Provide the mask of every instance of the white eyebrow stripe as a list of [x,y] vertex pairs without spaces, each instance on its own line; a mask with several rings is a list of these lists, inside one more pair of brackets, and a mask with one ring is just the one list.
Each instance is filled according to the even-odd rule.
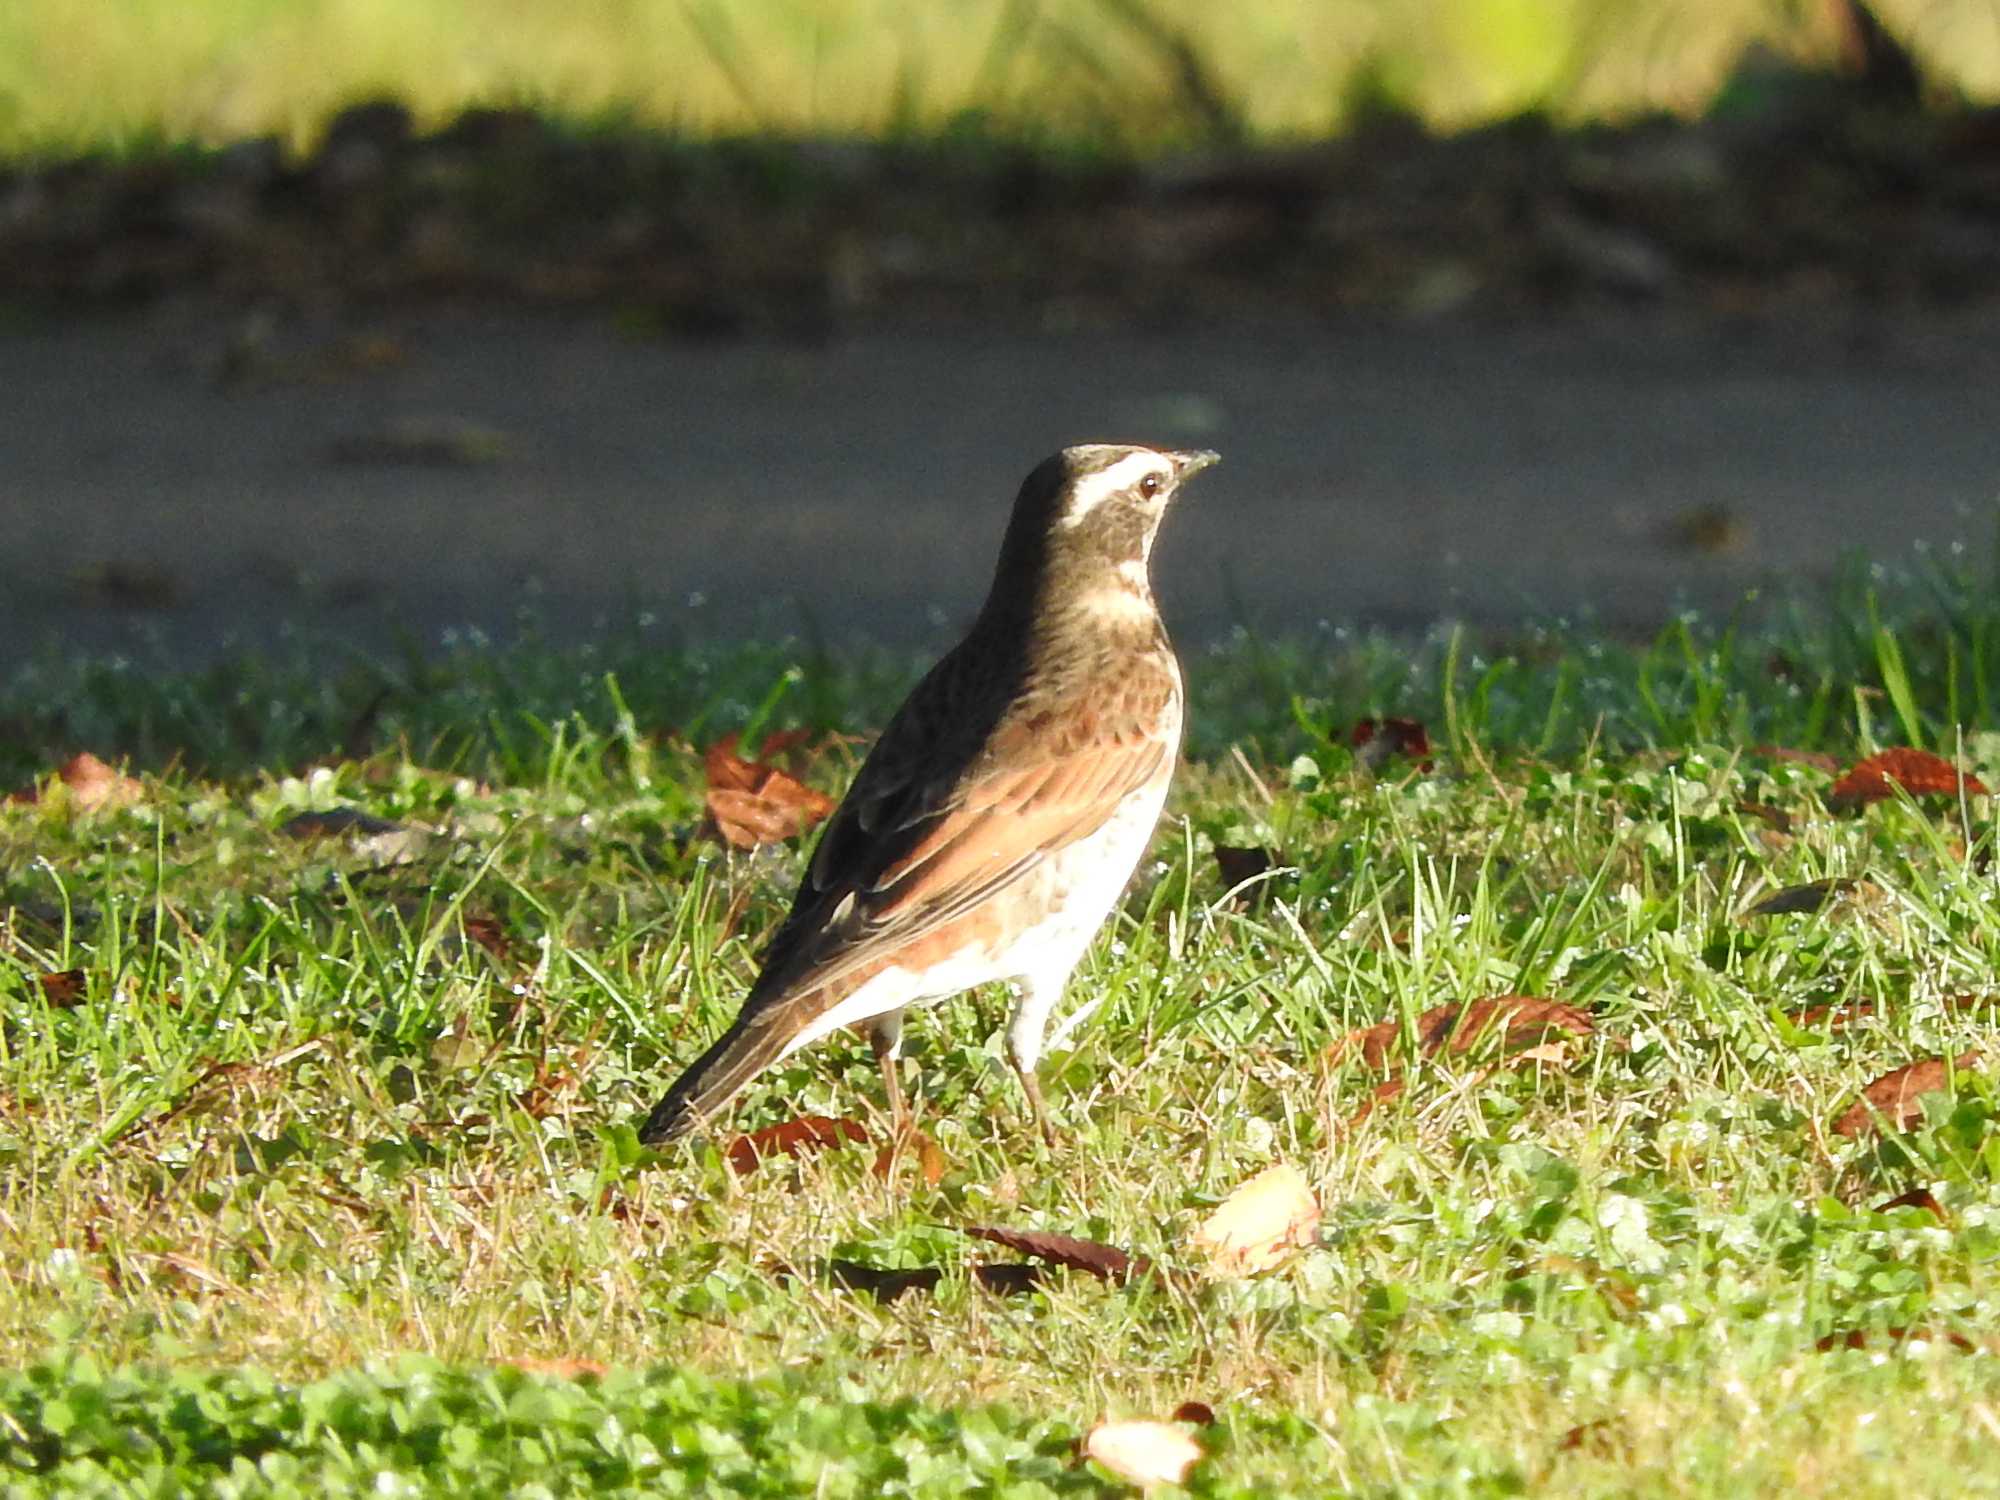
[[1077,526],[1106,500],[1135,484],[1148,472],[1157,472],[1164,478],[1172,473],[1172,463],[1163,455],[1155,452],[1137,452],[1118,460],[1105,468],[1078,480],[1069,506],[1061,520],[1063,527]]

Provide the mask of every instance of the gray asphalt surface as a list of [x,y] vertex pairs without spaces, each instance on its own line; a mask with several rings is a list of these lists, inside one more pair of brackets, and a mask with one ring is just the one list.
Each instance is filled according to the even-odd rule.
[[[256,340],[238,315],[188,306],[10,328],[0,346],[0,671],[50,639],[116,650],[146,634],[195,659],[298,619],[371,644],[399,625],[427,640],[467,622],[498,630],[527,602],[564,634],[647,607],[715,635],[806,624],[830,637],[933,644],[976,607],[1015,484],[1039,457],[1071,440],[1120,439],[1218,447],[1226,459],[1170,522],[1157,565],[1162,601],[1188,644],[1242,622],[1284,632],[1327,620],[1417,627],[1447,616],[1496,623],[1587,608],[1613,629],[1648,631],[1679,605],[1726,605],[1754,582],[1819,577],[1851,547],[1894,561],[1916,543],[1990,545],[2000,481],[2000,325],[1994,318],[1895,326],[1844,315],[1821,327],[1728,328],[1606,316],[1519,327],[1382,324],[1227,333],[951,330],[864,333],[812,347],[766,343],[674,344],[627,338],[604,316],[437,311],[351,322],[282,322]],[[229,346],[255,347],[222,378]]]

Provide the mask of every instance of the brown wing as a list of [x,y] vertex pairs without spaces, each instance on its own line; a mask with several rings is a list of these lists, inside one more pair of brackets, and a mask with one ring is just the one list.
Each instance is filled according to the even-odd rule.
[[810,991],[829,990],[955,921],[1010,887],[1054,852],[1098,830],[1126,797],[1166,771],[1179,745],[1162,720],[1178,687],[1166,673],[1144,672],[1092,692],[1090,698],[1017,711],[977,737],[972,754],[953,753],[956,723],[928,735],[930,698],[920,689],[871,755],[823,835],[788,919],[774,939],[746,1012]]

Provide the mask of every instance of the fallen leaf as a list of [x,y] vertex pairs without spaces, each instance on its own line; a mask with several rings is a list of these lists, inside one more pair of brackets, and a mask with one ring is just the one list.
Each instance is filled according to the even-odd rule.
[[1978,1347],[1971,1339],[1955,1331],[1899,1326],[1890,1326],[1877,1330],[1851,1329],[1828,1334],[1815,1342],[1815,1349],[1821,1353],[1840,1349],[1858,1350],[1880,1343],[1902,1346],[1914,1342],[1941,1343],[1966,1352],[1974,1352]]
[[1377,1106],[1401,1096],[1407,1089],[1406,1079],[1399,1073],[1375,1085],[1369,1094],[1346,1120],[1345,1126],[1350,1129],[1358,1126],[1370,1116]]
[[874,1164],[875,1175],[887,1179],[905,1152],[914,1149],[920,1173],[927,1187],[936,1188],[942,1182],[948,1164],[942,1150],[931,1136],[920,1130],[911,1132],[907,1139],[894,1140],[883,1147]]
[[465,937],[475,943],[503,965],[511,965],[516,950],[515,945],[498,919],[490,916],[470,915],[461,914],[461,924]]
[[1425,726],[1415,718],[1392,716],[1381,718],[1364,718],[1356,722],[1350,733],[1350,744],[1357,752],[1356,759],[1372,771],[1394,755],[1404,755],[1418,760],[1418,771],[1427,772],[1433,770],[1432,747]]
[[1886,1073],[1865,1086],[1859,1099],[1833,1123],[1834,1132],[1852,1138],[1881,1125],[1900,1132],[1922,1120],[1921,1097],[1949,1088],[1952,1072],[1971,1067],[1979,1058],[1978,1050],[1971,1050],[1950,1061],[1943,1058],[1924,1059]]
[[782,1154],[792,1155],[822,1149],[849,1141],[865,1143],[869,1137],[863,1127],[854,1119],[809,1115],[778,1123],[735,1138],[724,1151],[725,1159],[739,1176],[755,1171],[765,1157]]
[[1941,1207],[1931,1192],[1924,1188],[1916,1188],[1891,1198],[1875,1206],[1873,1211],[1878,1213],[1907,1208],[1923,1209],[1942,1221],[1945,1216]]
[[1586,1258],[1560,1253],[1553,1253],[1542,1258],[1538,1264],[1539,1270],[1551,1276],[1572,1278],[1590,1286],[1625,1311],[1637,1311],[1644,1301],[1630,1278],[1619,1272],[1608,1269]]
[[[705,754],[704,765],[708,786],[705,805],[712,825],[721,838],[737,848],[750,849],[792,838],[814,826],[834,810],[835,801],[767,762],[746,759],[737,752],[738,736],[733,733],[714,743]],[[785,736],[773,736],[766,746],[784,741]]]
[[38,977],[38,983],[47,1004],[56,1009],[74,1008],[82,1003],[86,995],[86,974],[82,968],[42,973]]
[[1838,811],[1869,804],[1890,797],[1897,786],[1912,796],[1973,794],[1988,795],[1988,788],[1969,772],[1962,777],[1952,763],[1930,752],[1905,747],[1887,750],[1858,762],[1827,791],[1828,806]]
[[305,843],[342,838],[350,839],[353,854],[382,866],[409,864],[417,858],[431,842],[432,835],[424,830],[346,807],[300,813],[279,826],[280,835]]
[[405,825],[368,814],[357,809],[343,807],[320,811],[310,811],[297,814],[280,825],[278,832],[287,837],[302,841],[352,834],[370,836],[403,832]]
[[499,1360],[502,1366],[519,1370],[525,1373],[556,1379],[577,1380],[587,1377],[600,1378],[608,1373],[608,1366],[594,1360],[571,1358],[543,1358],[528,1356],[522,1356]]
[[1256,879],[1274,867],[1274,860],[1271,852],[1260,847],[1244,847],[1215,845],[1213,854],[1225,887],[1234,888]]
[[[1496,1032],[1507,1043],[1533,1044],[1558,1031],[1589,1037],[1595,1028],[1589,1011],[1542,997],[1510,995],[1478,999],[1463,1006],[1450,1002],[1425,1011],[1416,1022],[1417,1047],[1424,1056],[1433,1056],[1446,1049],[1455,1054],[1466,1054]],[[1352,1031],[1329,1048],[1328,1062],[1339,1061],[1349,1050],[1358,1048],[1365,1066],[1382,1071],[1392,1066],[1392,1053],[1403,1029],[1398,1021],[1387,1021]]]
[[989,1293],[1000,1296],[1021,1295],[1042,1285],[1045,1267],[1026,1263],[974,1265],[971,1273],[975,1281]]
[[1790,812],[1771,804],[1746,801],[1736,803],[1738,813],[1764,821],[1778,835],[1791,835],[1793,822]]
[[1571,1427],[1561,1437],[1557,1446],[1559,1451],[1581,1451],[1593,1456],[1604,1458],[1623,1457],[1629,1448],[1629,1441],[1615,1419],[1601,1418]]
[[1824,1026],[1828,1029],[1837,1029],[1873,1015],[1877,1008],[1874,1002],[1863,1000],[1831,1002],[1813,1006],[1790,1017],[1791,1024],[1802,1029]]
[[[142,800],[145,786],[137,780],[127,777],[89,752],[81,752],[56,769],[53,779],[64,788],[67,802],[78,811],[91,812],[107,806],[120,807]],[[5,800],[12,805],[34,805],[42,802],[44,790],[41,785],[33,785],[11,793]]]
[[1183,1484],[1191,1468],[1205,1456],[1205,1450],[1189,1435],[1173,1423],[1145,1420],[1103,1421],[1091,1428],[1082,1441],[1081,1453],[1120,1479],[1148,1490],[1164,1484]]
[[892,1303],[912,1291],[933,1292],[943,1275],[939,1268],[883,1269],[848,1260],[836,1260],[829,1263],[828,1275],[836,1285],[871,1296],[882,1304]]
[[1282,1163],[1267,1168],[1238,1187],[1195,1231],[1192,1243],[1208,1255],[1212,1270],[1230,1276],[1253,1275],[1276,1268],[1295,1251],[1313,1243],[1320,1217],[1319,1207],[1303,1174],[1295,1167]]
[[1148,1259],[1093,1240],[1050,1232],[989,1226],[964,1226],[959,1231],[969,1237],[1000,1245],[1043,1261],[1088,1272],[1101,1278],[1121,1283],[1151,1269]]
[[1759,901],[1745,911],[1744,916],[1792,914],[1814,912],[1842,897],[1859,890],[1866,883],[1852,878],[1827,878],[1783,888]]

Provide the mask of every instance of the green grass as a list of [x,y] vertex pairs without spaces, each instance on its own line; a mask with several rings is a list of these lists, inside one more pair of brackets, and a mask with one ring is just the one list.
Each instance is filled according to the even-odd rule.
[[[1951,561],[1902,582],[1856,575],[1828,605],[1749,605],[1735,626],[1682,623],[1638,648],[1555,628],[1509,641],[1241,640],[1192,656],[1193,752],[1151,860],[1073,988],[1102,1006],[1043,1073],[1064,1142],[1043,1152],[1001,1059],[1002,995],[962,997],[913,1021],[908,1080],[944,1170],[877,1175],[874,1144],[779,1160],[739,1179],[714,1150],[645,1154],[630,1124],[740,1000],[804,850],[728,854],[699,837],[702,745],[729,728],[879,724],[914,664],[805,656],[793,644],[697,648],[634,630],[584,651],[531,642],[326,672],[320,652],[195,675],[50,658],[0,691],[8,786],[79,747],[132,757],[144,798],[89,814],[57,797],[0,812],[0,1481],[7,1493],[1062,1494],[1116,1489],[1069,1448],[1095,1419],[1213,1405],[1196,1490],[1214,1494],[1891,1495],[2000,1492],[1996,1299],[2000,1299],[2000,1099],[1976,1067],[1906,1135],[1848,1140],[1830,1127],[1872,1077],[1987,1040],[2000,962],[1990,799],[1828,810],[1825,772],[1753,749],[1768,742],[1847,755],[1908,741],[1956,752],[2000,786],[2000,612],[1989,570]],[[1327,1049],[1352,1028],[1509,991],[1588,1009],[1595,1035],[1513,1068],[1482,1051],[1414,1063],[1407,1092],[1358,1119],[1376,1078]],[[1230,1189],[1275,1159],[1302,1167],[1326,1211],[1315,1243],[1279,1272],[1245,1281],[1208,1276],[1190,1231]],[[1010,1257],[957,1231],[982,1223],[1090,1235],[1149,1255],[1162,1270],[1121,1287],[1065,1272],[1011,1298],[981,1289],[970,1268]],[[841,1037],[779,1066],[740,1103],[740,1128],[816,1111],[882,1126],[866,1046]],[[1358,766],[1344,741],[1355,716],[1416,713],[1439,742],[1436,768]],[[296,811],[342,805],[428,831],[420,841],[286,837]],[[881,1304],[835,1277],[834,1262],[942,1270],[936,1287]],[[1747,915],[1771,890],[1834,876],[1868,883],[1820,913]],[[1262,895],[1229,891],[1214,845],[1263,844],[1281,857]],[[514,1357],[603,1364],[579,1382],[492,1367]],[[860,748],[834,745],[808,778],[837,790]],[[1798,1013],[1851,999],[1875,1005],[1843,1026]],[[1924,1186],[1944,1212],[1880,1206]],[[81,992],[52,998],[39,976],[72,969]]]
[[[1342,127],[1358,110],[1392,104],[1443,126],[1462,126],[1539,108],[1575,118],[1701,108],[1745,45],[1762,37],[1818,59],[1833,51],[1824,8],[1782,0],[1268,0],[1225,8],[1183,0],[1101,0],[1059,7],[1026,0],[862,3],[858,0],[577,0],[557,8],[522,0],[136,0],[86,7],[69,0],[13,0],[0,10],[0,151],[127,150],[164,141],[214,143],[271,132],[305,145],[335,110],[364,96],[396,95],[432,124],[471,104],[528,103],[572,118],[621,120],[700,135],[749,132],[999,132],[1061,144],[1112,143],[1149,149],[1230,135],[1311,136]],[[1944,83],[1985,97],[2000,89],[2000,37],[1986,0],[1879,0]]]

